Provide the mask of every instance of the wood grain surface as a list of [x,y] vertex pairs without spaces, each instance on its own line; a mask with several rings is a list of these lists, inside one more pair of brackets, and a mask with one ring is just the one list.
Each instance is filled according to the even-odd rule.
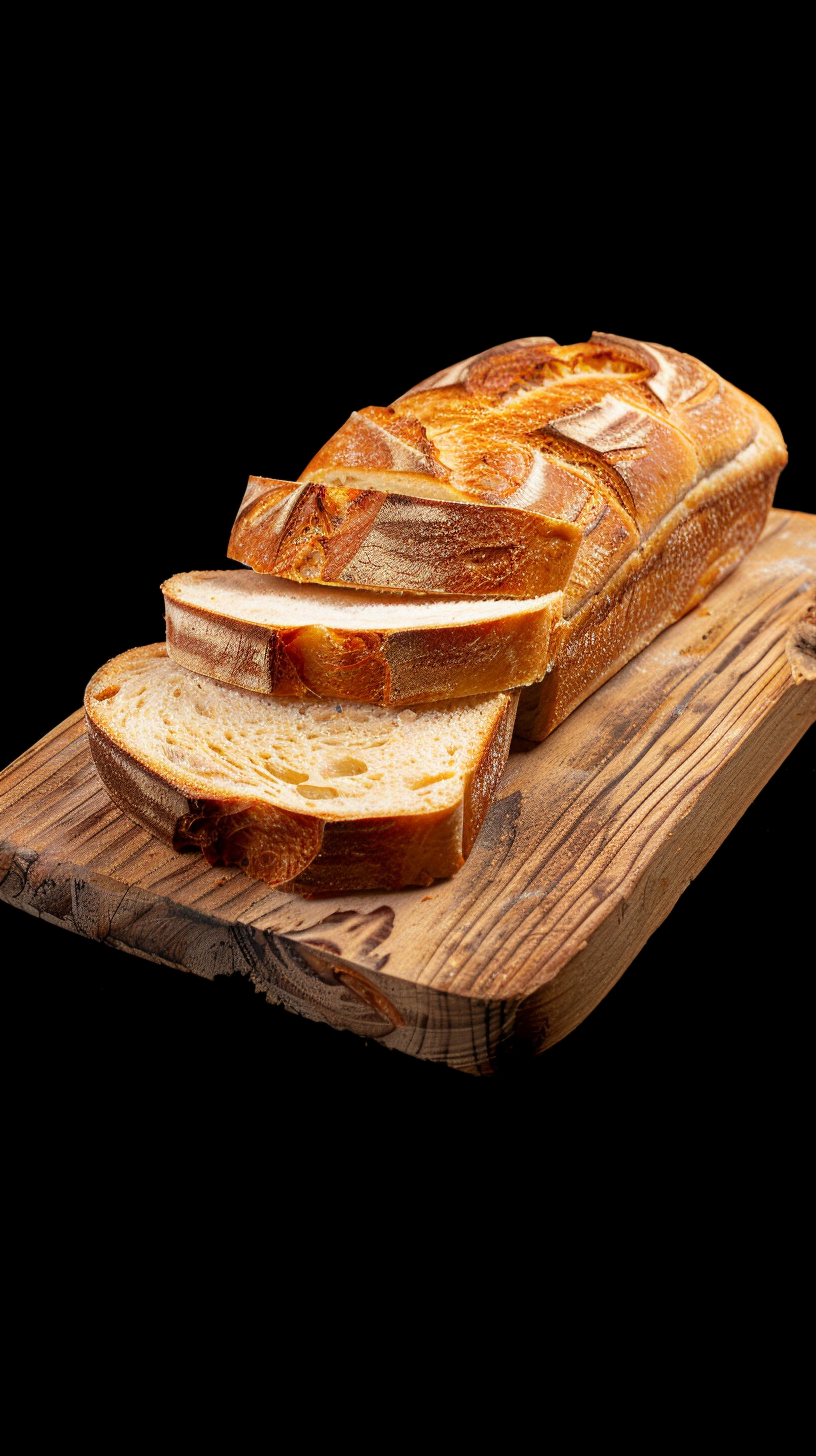
[[134,954],[202,975],[243,974],[271,1001],[409,1053],[473,1072],[497,1071],[520,1056],[539,1052],[573,1029],[609,990],[816,716],[812,596],[816,582],[816,517],[774,510],[759,544],[736,573],[597,692],[542,745],[515,747],[491,812],[467,864],[454,879],[419,890],[305,900],[251,881],[239,871],[211,869],[197,853],[177,854],[126,819],[109,801],[91,765],[81,711],[73,714],[0,775],[0,898],[35,915]]

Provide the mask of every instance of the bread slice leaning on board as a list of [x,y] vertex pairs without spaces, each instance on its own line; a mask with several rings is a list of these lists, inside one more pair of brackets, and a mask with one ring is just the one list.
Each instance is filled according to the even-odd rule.
[[181,666],[241,688],[284,696],[316,695],[399,707],[510,689],[534,682],[546,671],[552,623],[562,615],[561,594],[519,600],[400,596],[294,583],[244,569],[178,574],[164,583],[168,653]]
[[131,818],[175,848],[199,847],[210,864],[238,865],[254,878],[304,893],[422,887],[455,873],[470,852],[506,764],[518,694],[498,694],[460,699],[441,706],[397,711],[371,704],[277,698],[222,685],[173,663],[164,644],[133,649],[107,663],[94,675],[85,693],[86,724],[94,764],[112,800]]
[[587,343],[561,347],[546,337],[523,338],[487,351],[427,379],[389,406],[357,411],[319,452],[296,483],[252,477],[230,538],[230,556],[259,571],[295,580],[366,588],[498,597],[564,592],[563,614],[553,628],[546,675],[522,695],[516,731],[539,740],[665,627],[691,609],[746,555],[762,529],[787,452],[777,425],[767,411],[696,359],[666,347],[595,333]]

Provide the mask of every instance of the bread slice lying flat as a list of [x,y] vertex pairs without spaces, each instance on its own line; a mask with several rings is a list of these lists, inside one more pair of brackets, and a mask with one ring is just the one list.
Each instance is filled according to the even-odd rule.
[[94,675],[84,695],[87,729],[95,766],[112,799],[127,815],[176,848],[199,846],[210,864],[239,865],[250,876],[304,892],[388,889],[427,884],[455,873],[469,855],[506,763],[518,694],[498,694],[458,700],[443,706],[401,710],[330,700],[311,702],[265,696],[226,686],[187,671],[168,657],[164,644],[134,649],[110,661]]
[[187,669],[251,691],[298,697],[311,694],[396,707],[506,690],[535,682],[546,673],[551,626],[561,615],[561,594],[513,601],[402,596],[292,583],[246,570],[180,573],[164,583],[168,654]]

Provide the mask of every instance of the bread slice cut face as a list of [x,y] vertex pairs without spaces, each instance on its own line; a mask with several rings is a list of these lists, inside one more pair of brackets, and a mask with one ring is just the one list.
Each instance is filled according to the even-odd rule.
[[546,673],[552,624],[561,617],[563,599],[560,593],[520,600],[404,596],[294,583],[246,570],[180,573],[164,583],[168,652],[184,668],[251,691],[297,697],[315,695],[397,707],[507,690],[535,682]]
[[129,817],[176,848],[199,846],[210,864],[238,865],[254,878],[304,892],[394,889],[453,875],[466,859],[493,798],[507,758],[518,694],[485,694],[432,707],[397,710],[373,704],[277,698],[227,686],[186,670],[168,656],[164,644],[133,649],[109,662],[94,675],[85,694],[86,724],[95,766],[111,798]]

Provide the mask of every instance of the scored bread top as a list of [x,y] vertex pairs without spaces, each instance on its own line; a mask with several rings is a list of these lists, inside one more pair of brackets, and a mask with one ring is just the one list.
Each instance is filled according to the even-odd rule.
[[90,680],[85,701],[87,717],[118,749],[191,799],[264,802],[300,814],[317,813],[323,820],[424,814],[444,810],[458,803],[494,729],[512,700],[503,694],[463,699],[440,706],[398,711],[367,704],[279,699],[225,686],[184,670],[168,658],[163,645],[133,649],[108,663]]
[[368,592],[328,585],[312,586],[246,570],[199,571],[177,574],[162,585],[164,596],[208,612],[218,612],[240,620],[273,627],[293,627],[313,623],[329,629],[375,631],[445,627],[527,615],[553,604],[551,595],[518,599],[479,599],[448,596],[406,596],[401,593]]
[[[787,458],[780,430],[766,410],[695,358],[662,346],[596,332],[586,343],[561,346],[545,337],[514,340],[442,371],[386,406],[370,406],[355,412],[308,464],[297,484],[251,477],[232,535],[229,553],[259,570],[303,580],[341,581],[355,587],[390,586],[417,591],[456,590],[468,595],[520,596],[565,589],[567,616],[606,582],[689,491],[735,459],[779,471]],[[400,554],[395,543],[400,531],[416,545]],[[546,573],[535,573],[546,554]]]
[[597,332],[586,343],[562,346],[547,338],[518,340],[465,361],[418,385],[386,408],[372,406],[355,413],[313,458],[299,480],[350,484],[372,473],[396,477],[391,489],[514,507],[576,520],[593,492],[642,533],[676,503],[677,495],[750,444],[766,411],[699,361],[676,350]]

